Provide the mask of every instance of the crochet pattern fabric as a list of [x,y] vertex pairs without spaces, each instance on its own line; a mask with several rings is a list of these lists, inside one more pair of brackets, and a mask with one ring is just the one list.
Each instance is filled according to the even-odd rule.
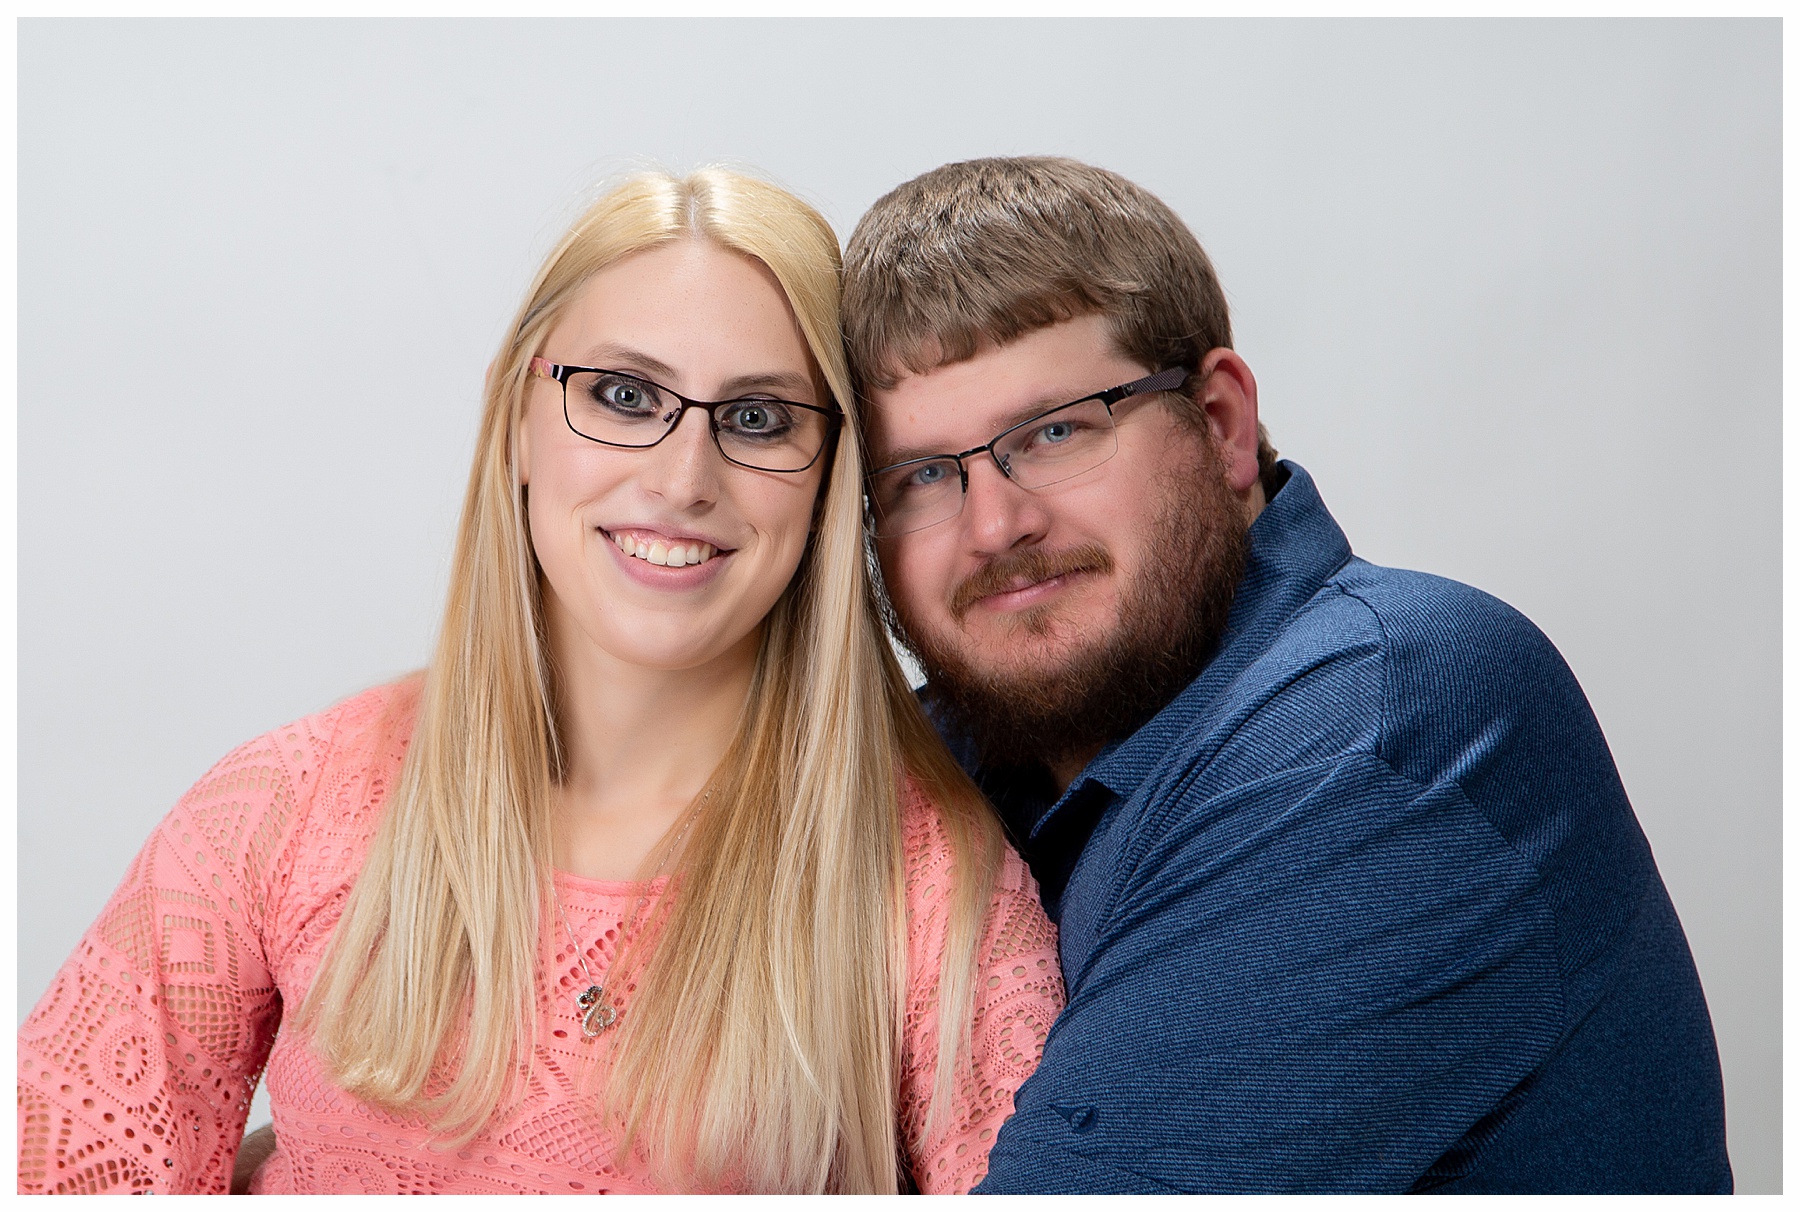
[[[568,936],[549,922],[540,941],[538,1042],[529,1079],[475,1139],[455,1153],[432,1147],[422,1123],[363,1104],[334,1085],[305,1044],[279,1030],[283,1006],[297,1006],[309,985],[371,841],[410,734],[417,690],[405,684],[374,690],[250,742],[224,759],[183,797],[141,850],[115,894],[21,1029],[19,1059],[19,1188],[21,1192],[225,1192],[252,1094],[264,1069],[279,1147],[257,1175],[257,1192],[491,1193],[651,1191],[642,1160],[618,1157],[580,1075],[584,1042],[571,1007],[585,981]],[[966,1191],[983,1177],[994,1133],[1013,1109],[1013,1093],[1035,1066],[1063,997],[1054,936],[1023,863],[1008,847],[985,929],[970,1064],[960,1076],[951,1114],[936,1133],[924,1132],[937,1046],[935,994],[951,859],[935,809],[909,784],[904,809],[910,968],[898,1119],[917,1186],[926,1193]],[[662,884],[608,883],[557,873],[556,888],[594,974],[607,970],[621,927],[641,896],[658,896]]]

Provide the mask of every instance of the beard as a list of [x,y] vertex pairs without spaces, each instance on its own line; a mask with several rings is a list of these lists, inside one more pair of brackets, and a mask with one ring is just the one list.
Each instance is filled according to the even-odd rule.
[[[1210,434],[1202,432],[1200,459],[1168,474],[1159,485],[1166,499],[1145,549],[1153,554],[1136,583],[1124,587],[1116,623],[1108,634],[1088,642],[1058,636],[1056,604],[1022,612],[1009,623],[1015,632],[1067,653],[1059,663],[1007,665],[995,655],[984,667],[944,637],[914,625],[890,602],[890,626],[917,658],[927,678],[927,693],[974,743],[984,766],[1052,765],[1089,754],[1136,731],[1194,679],[1216,651],[1247,561],[1249,523],[1245,506],[1224,482],[1223,468]],[[948,606],[958,624],[975,602],[1024,578],[1034,582],[1069,573],[1111,573],[1114,561],[1104,547],[1092,544],[1060,551],[1031,548],[997,557],[954,588]]]

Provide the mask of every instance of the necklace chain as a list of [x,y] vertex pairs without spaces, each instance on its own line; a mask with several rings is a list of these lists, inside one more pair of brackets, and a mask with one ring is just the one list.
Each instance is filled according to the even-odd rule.
[[[574,932],[552,879],[552,894],[558,916],[570,940],[587,985],[575,1000],[584,1038],[592,1039],[603,1033],[617,1022],[620,1010],[607,995],[605,982],[595,980],[585,958],[585,948]],[[637,915],[649,902],[648,896],[640,896],[633,908],[631,916],[622,926],[614,953],[615,962],[623,951],[626,941],[640,924]],[[704,793],[685,814],[681,830],[668,852],[669,859],[678,854],[702,802],[712,795],[710,791]]]

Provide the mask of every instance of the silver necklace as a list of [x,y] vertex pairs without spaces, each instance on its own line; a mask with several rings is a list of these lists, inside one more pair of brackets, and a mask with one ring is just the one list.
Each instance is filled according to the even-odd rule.
[[[596,1038],[614,1025],[619,1017],[619,1010],[607,996],[604,982],[596,981],[586,962],[584,947],[573,931],[553,881],[552,890],[557,913],[574,948],[576,957],[588,984],[575,1000],[584,1038]],[[615,960],[623,951],[627,939],[636,930],[638,912],[648,904],[648,897],[640,897],[634,907],[631,919],[621,928],[614,954]],[[708,790],[687,813],[681,830],[669,852],[671,858],[678,853],[701,803],[711,796]]]
[[604,984],[595,981],[585,959],[584,948],[573,932],[553,884],[553,895],[560,918],[575,950],[576,956],[588,985],[575,999],[584,1038],[595,1038],[613,1025],[617,1019],[617,1011],[606,998]]

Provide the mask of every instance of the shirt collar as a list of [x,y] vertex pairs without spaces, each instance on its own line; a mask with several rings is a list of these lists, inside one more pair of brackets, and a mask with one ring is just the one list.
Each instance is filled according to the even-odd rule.
[[1030,830],[1035,837],[1073,798],[1084,794],[1089,783],[1097,783],[1117,797],[1129,797],[1179,743],[1180,739],[1216,696],[1269,646],[1288,620],[1352,557],[1349,542],[1327,510],[1309,474],[1298,464],[1283,459],[1278,465],[1287,475],[1286,481],[1250,527],[1247,567],[1236,593],[1219,649],[1200,675],[1167,706],[1131,736],[1104,747]]

